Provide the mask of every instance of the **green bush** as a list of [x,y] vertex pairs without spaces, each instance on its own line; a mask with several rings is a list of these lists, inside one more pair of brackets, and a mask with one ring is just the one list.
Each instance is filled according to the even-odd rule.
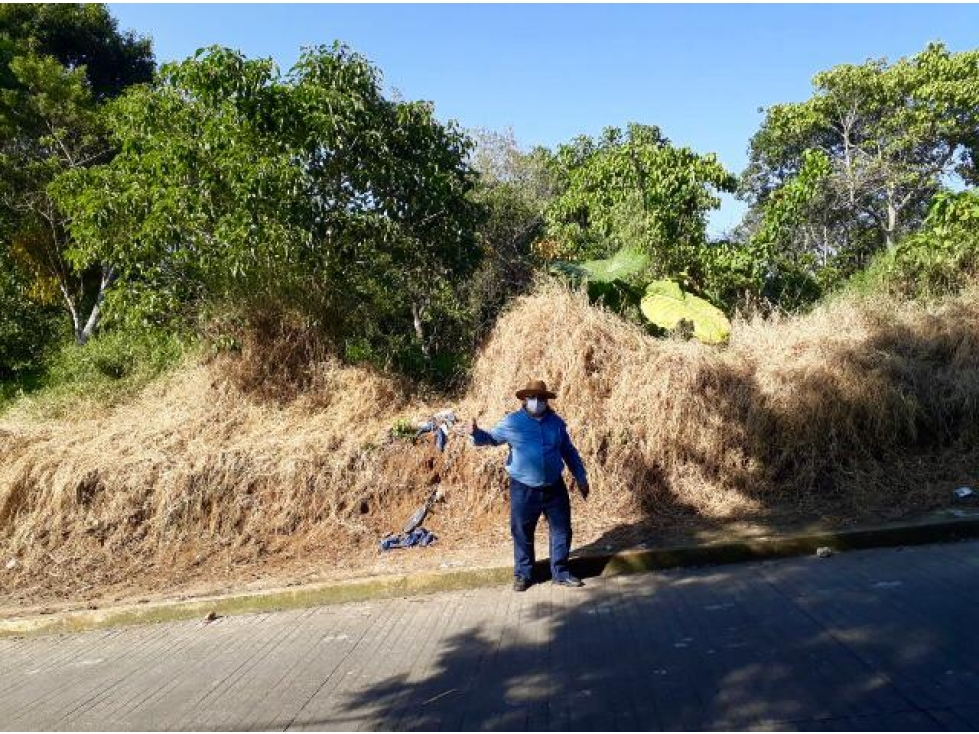
[[10,383],[0,391],[0,405],[7,403],[5,407],[22,400],[29,402],[34,411],[51,418],[66,414],[83,401],[109,407],[131,398],[150,382],[178,364],[186,354],[195,348],[195,342],[184,333],[155,330],[132,332],[119,330],[99,334],[84,345],[79,345],[69,338],[61,343],[41,370],[25,375],[16,383]]
[[49,371],[49,385],[83,385],[96,382],[128,380],[147,381],[157,376],[179,360],[184,350],[184,344],[179,335],[170,332],[153,330],[139,333],[115,331],[99,335],[82,346],[72,343],[64,345],[51,364]]
[[923,228],[903,240],[895,247],[878,255],[865,270],[853,277],[846,286],[850,292],[865,294],[884,292],[911,298],[931,298],[954,294],[974,280],[979,270],[979,195],[974,190],[957,193],[941,193],[934,198]]
[[0,252],[0,383],[16,383],[27,374],[36,374],[47,354],[65,331],[56,308],[36,303],[27,296],[27,284]]

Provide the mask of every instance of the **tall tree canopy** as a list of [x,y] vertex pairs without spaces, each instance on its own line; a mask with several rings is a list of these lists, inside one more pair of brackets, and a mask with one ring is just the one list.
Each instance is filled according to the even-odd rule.
[[69,69],[84,67],[88,83],[96,99],[117,96],[129,85],[147,82],[151,79],[155,66],[150,38],[138,36],[130,31],[120,32],[116,21],[103,4],[64,4],[24,3],[0,5],[0,37],[13,41],[21,50],[52,57]]
[[272,302],[297,306],[315,319],[347,353],[385,358],[430,357],[441,348],[451,348],[463,281],[480,262],[472,230],[480,210],[467,198],[476,178],[466,161],[470,142],[455,126],[438,123],[428,103],[391,101],[382,95],[378,70],[344,46],[307,48],[293,69],[283,76],[269,59],[251,60],[232,50],[212,47],[183,62],[164,66],[155,85],[136,88],[109,105],[107,119],[118,154],[110,163],[66,173],[56,187],[59,202],[72,216],[73,260],[81,266],[106,261],[119,270],[121,280],[110,304],[117,312],[153,317],[224,300],[246,301],[259,308]]
[[64,214],[50,197],[48,187],[62,173],[107,161],[113,153],[102,128],[100,111],[104,101],[118,95],[127,85],[150,81],[154,63],[149,40],[121,33],[104,5],[58,5],[26,4],[0,6],[0,247],[5,248],[8,266],[19,268],[29,280],[28,295],[41,303],[60,302],[71,317],[76,340],[84,343],[98,326],[102,297],[116,276],[110,263],[90,263],[80,269],[66,257],[71,245]]
[[979,50],[951,54],[942,44],[931,44],[921,53],[889,65],[882,59],[858,65],[844,64],[814,76],[814,95],[804,102],[776,105],[768,109],[763,124],[750,143],[750,163],[742,179],[742,190],[757,206],[764,207],[799,175],[811,175],[816,154],[828,160],[828,168],[806,204],[796,207],[793,227],[786,230],[789,239],[805,239],[812,251],[850,259],[852,268],[862,266],[875,249],[894,246],[899,237],[920,225],[931,199],[949,175],[958,174],[967,181],[976,179],[975,155],[979,138]]
[[598,140],[583,136],[557,149],[552,162],[560,192],[546,210],[547,233],[552,254],[561,258],[582,259],[606,256],[623,247],[634,248],[653,256],[653,262],[660,275],[673,276],[688,268],[706,242],[707,213],[721,204],[717,192],[734,190],[736,181],[711,154],[701,156],[687,148],[673,147],[656,126],[630,124],[626,130],[607,128]]

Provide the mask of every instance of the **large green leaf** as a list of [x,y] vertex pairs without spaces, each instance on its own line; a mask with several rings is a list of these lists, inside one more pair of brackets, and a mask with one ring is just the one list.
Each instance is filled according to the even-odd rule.
[[639,251],[624,248],[608,259],[587,261],[580,264],[587,273],[590,280],[607,283],[617,280],[624,280],[629,276],[638,272],[646,266],[649,260],[649,256]]
[[684,320],[692,323],[695,337],[704,343],[719,343],[725,341],[730,333],[730,323],[722,311],[707,301],[692,294],[684,292],[676,282],[665,280],[649,283],[640,304],[642,314],[654,324],[664,329],[674,329]]
[[551,270],[566,275],[598,283],[611,283],[617,280],[623,280],[643,269],[648,263],[649,259],[648,255],[633,249],[624,248],[618,252],[611,258],[586,261],[578,263],[559,261],[551,263]]

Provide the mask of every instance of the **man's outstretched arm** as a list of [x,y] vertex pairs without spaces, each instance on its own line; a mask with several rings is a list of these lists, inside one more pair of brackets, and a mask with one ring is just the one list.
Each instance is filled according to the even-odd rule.
[[472,418],[468,431],[475,446],[497,446],[507,443],[507,438],[506,417],[495,426],[488,430],[484,430],[478,427],[476,420]]

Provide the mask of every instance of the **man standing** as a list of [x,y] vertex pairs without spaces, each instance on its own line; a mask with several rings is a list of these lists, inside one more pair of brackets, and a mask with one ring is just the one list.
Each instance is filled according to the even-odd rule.
[[520,592],[529,588],[534,560],[534,532],[541,514],[545,515],[549,524],[550,560],[553,584],[578,588],[584,584],[569,573],[568,559],[572,537],[569,495],[562,477],[564,465],[568,466],[583,497],[587,499],[589,488],[586,473],[581,459],[568,434],[565,422],[549,407],[548,401],[556,398],[543,381],[533,381],[515,395],[523,403],[522,408],[507,415],[494,427],[487,431],[480,429],[474,418],[468,431],[475,446],[508,444],[510,448],[506,466],[510,481],[511,513],[511,531],[514,543],[514,590]]

